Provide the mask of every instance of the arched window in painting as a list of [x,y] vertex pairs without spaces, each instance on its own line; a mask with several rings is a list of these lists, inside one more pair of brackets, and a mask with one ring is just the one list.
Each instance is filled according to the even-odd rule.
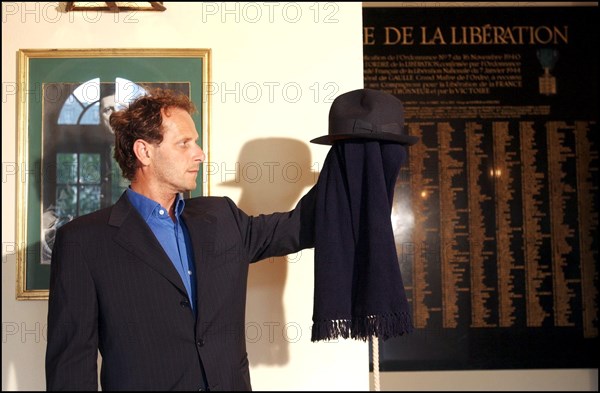
[[74,218],[111,205],[118,199],[129,182],[122,177],[120,169],[114,158],[114,136],[108,120],[113,111],[124,109],[133,100],[146,93],[145,89],[132,81],[117,77],[114,82],[101,82],[98,77],[79,84],[65,84],[60,87],[64,91],[70,92],[60,108],[51,133],[52,140],[47,143],[52,146],[49,152],[55,157],[55,168],[44,168],[45,182],[52,179],[54,184],[44,189],[51,191],[51,195],[47,195],[48,203],[44,203],[42,235],[42,263],[49,263],[55,231],[61,226]]

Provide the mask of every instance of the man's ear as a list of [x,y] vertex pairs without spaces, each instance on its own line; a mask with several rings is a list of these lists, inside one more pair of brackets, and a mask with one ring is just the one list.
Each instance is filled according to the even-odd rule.
[[133,151],[139,161],[145,166],[149,165],[150,161],[150,151],[152,147],[148,142],[141,139],[139,139],[134,142]]

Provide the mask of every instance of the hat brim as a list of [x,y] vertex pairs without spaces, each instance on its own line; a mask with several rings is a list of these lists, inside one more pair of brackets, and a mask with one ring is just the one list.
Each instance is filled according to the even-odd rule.
[[327,145],[332,145],[334,142],[344,140],[378,140],[397,143],[405,145],[414,145],[419,141],[419,137],[408,135],[402,135],[387,133],[354,133],[350,134],[327,135],[316,138],[310,141],[311,143]]

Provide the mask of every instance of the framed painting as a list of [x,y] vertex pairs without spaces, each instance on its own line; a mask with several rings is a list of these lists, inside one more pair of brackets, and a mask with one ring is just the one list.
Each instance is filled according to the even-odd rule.
[[[18,74],[19,75],[17,157],[21,169],[17,187],[17,300],[48,299],[48,294],[52,248],[56,229],[77,217],[109,206],[116,202],[128,185],[113,157],[114,135],[108,120],[112,112],[126,107],[131,101],[155,88],[172,89],[188,95],[198,109],[192,116],[201,137],[201,145],[206,151],[209,140],[209,96],[206,91],[210,77],[210,49],[56,49],[52,50],[25,49],[18,51]],[[201,172],[197,188],[187,196],[199,196],[208,193],[208,181]]]

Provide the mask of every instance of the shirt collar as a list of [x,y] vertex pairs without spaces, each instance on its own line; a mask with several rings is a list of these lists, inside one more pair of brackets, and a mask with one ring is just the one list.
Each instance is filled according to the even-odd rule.
[[[162,207],[159,203],[145,196],[134,191],[129,187],[126,191],[129,200],[146,222],[151,218],[153,214],[158,216],[158,211],[162,210],[166,211],[166,208]],[[181,193],[177,193],[175,201],[175,215],[178,220],[184,209],[185,203]]]

